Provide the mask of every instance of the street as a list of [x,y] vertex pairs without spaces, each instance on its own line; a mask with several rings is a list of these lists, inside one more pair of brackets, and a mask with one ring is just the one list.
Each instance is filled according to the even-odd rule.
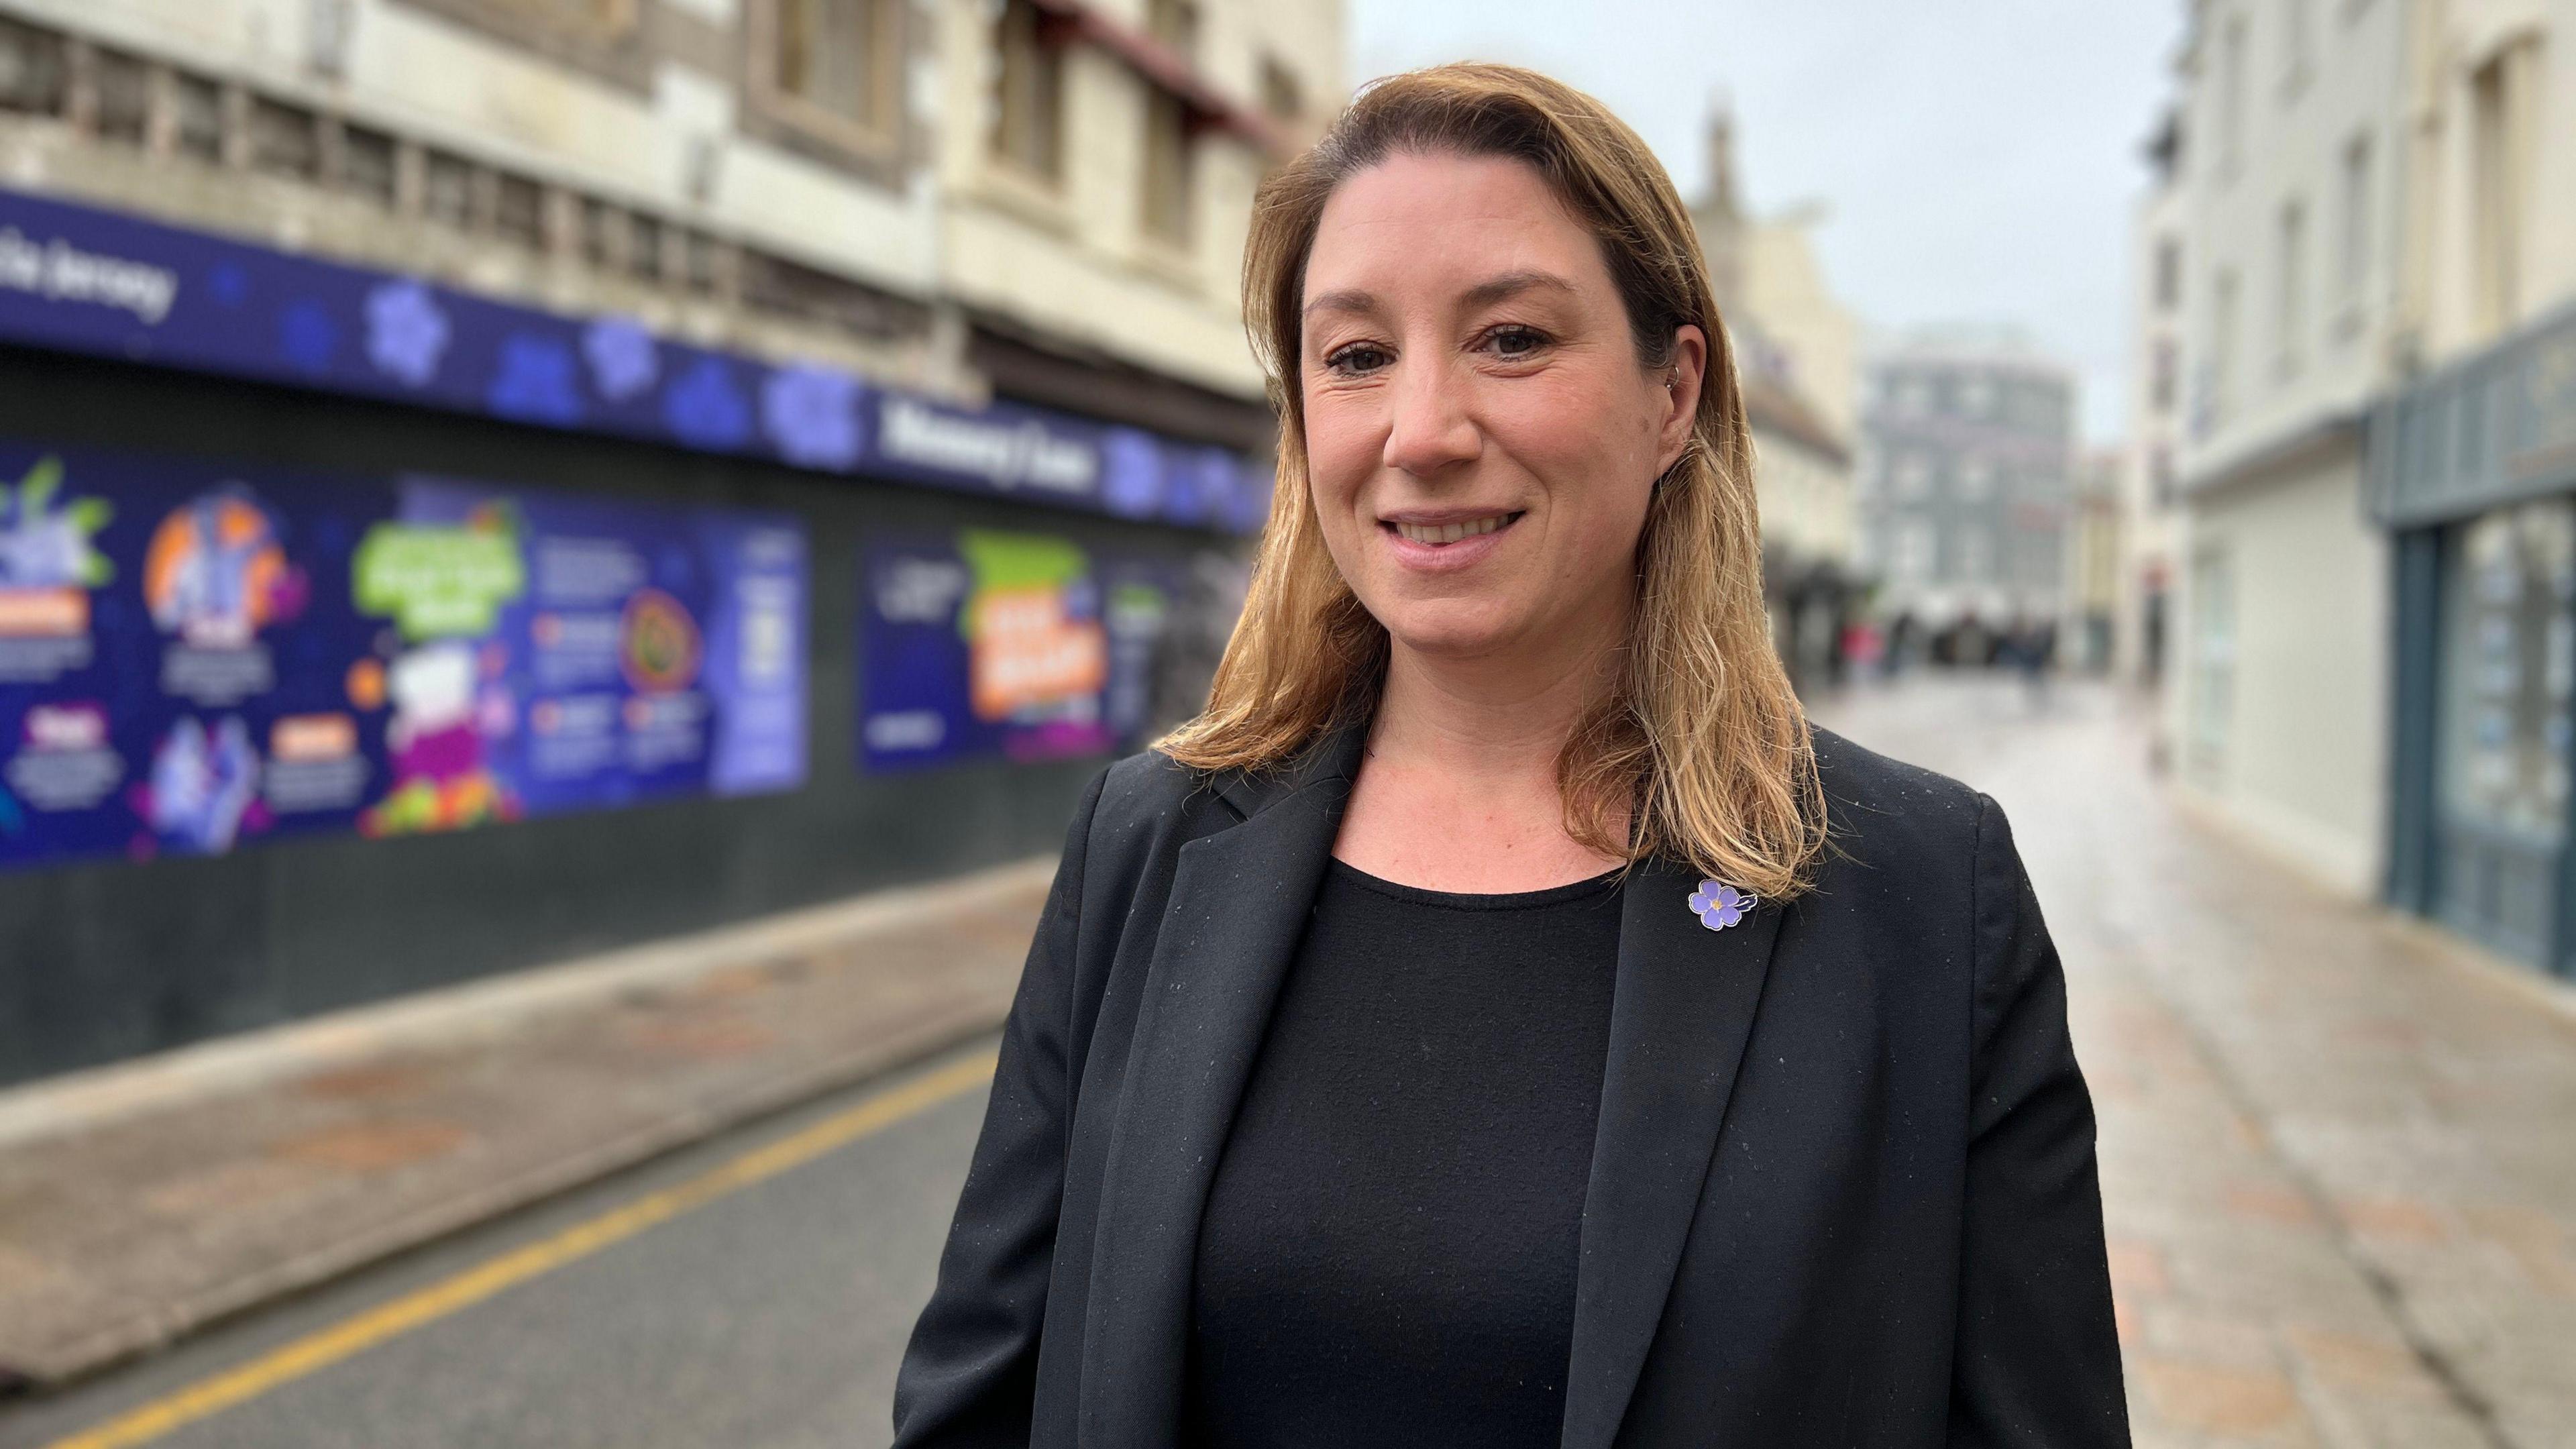
[[[2576,1009],[2565,992],[2320,891],[2194,820],[2149,778],[2144,718],[2107,689],[2061,685],[2043,702],[2014,681],[1980,676],[1853,691],[1818,710],[1834,729],[1985,788],[2006,807],[2069,971],[2073,1031],[2099,1108],[2105,1211],[2139,1445],[2576,1446],[2576,1220]],[[979,1116],[988,1044],[981,1043],[686,1150],[189,1340],[173,1351],[0,1413],[0,1449],[249,1446],[831,1446],[884,1442],[893,1369],[932,1268]]]
[[[914,1312],[925,1295],[982,1107],[990,1046],[970,1046],[923,1069],[817,1101],[221,1327],[166,1353],[58,1396],[0,1411],[0,1446],[137,1444],[285,1449],[289,1446],[839,1446],[885,1442],[893,1374]],[[753,1153],[833,1128],[911,1084],[945,1076],[896,1108],[909,1112],[827,1154],[715,1197],[592,1253],[587,1242],[621,1211],[679,1192]],[[143,1429],[84,1436],[248,1364],[262,1390],[231,1408],[159,1434]],[[332,1334],[377,1338],[367,1316],[390,1306],[431,1315],[313,1373],[280,1361],[279,1349]],[[534,1275],[457,1311],[447,1311],[460,1281],[535,1247]]]

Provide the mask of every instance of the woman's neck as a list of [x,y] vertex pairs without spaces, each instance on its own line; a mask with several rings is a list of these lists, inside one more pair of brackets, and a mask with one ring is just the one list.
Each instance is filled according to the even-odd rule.
[[1547,657],[1479,658],[1431,657],[1393,645],[1370,739],[1334,850],[1340,859],[1379,876],[1431,889],[1485,892],[1542,888],[1591,876],[1615,863],[1567,834],[1557,760],[1584,713],[1613,683],[1618,646],[1596,637],[1584,648],[1546,650]]
[[1428,656],[1393,645],[1370,743],[1370,758],[1406,769],[1429,769],[1447,778],[1497,783],[1509,779],[1545,779],[1553,789],[1556,761],[1583,714],[1609,685],[1610,649],[1600,645],[1546,659],[1459,659]]

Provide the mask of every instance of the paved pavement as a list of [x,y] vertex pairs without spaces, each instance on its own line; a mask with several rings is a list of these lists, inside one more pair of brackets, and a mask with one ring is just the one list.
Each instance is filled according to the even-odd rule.
[[[2576,1005],[2567,993],[2365,907],[2336,900],[2179,810],[2146,776],[2142,723],[2104,691],[2062,690],[2042,714],[2007,680],[1857,692],[1820,711],[1835,728],[1988,789],[2009,811],[2068,967],[2074,1034],[2100,1108],[2106,1207],[2137,1441],[2151,1449],[2211,1446],[2576,1446]],[[0,1449],[35,1449],[102,1422],[121,1428],[73,1444],[324,1446],[838,1445],[883,1442],[894,1358],[927,1284],[981,1105],[973,1055],[920,1076],[846,1091],[455,1236],[191,1338],[173,1350],[0,1412]],[[742,1063],[795,1034],[794,971],[709,976],[701,999],[731,1002],[689,1038],[730,1044]],[[979,917],[984,952],[1014,961],[1032,899]],[[361,1123],[415,1120],[401,1092],[336,1096]],[[917,955],[932,980],[966,936]],[[178,1217],[216,1192],[163,1203]]]
[[2044,713],[2012,682],[1852,693],[1819,713],[1852,738],[1970,781],[2005,806],[2068,970],[2073,1033],[2098,1105],[2106,1218],[2139,1446],[2576,1447],[2576,996],[2365,906],[2338,900],[2182,811],[2148,779],[2145,720],[2103,690],[2059,690]]
[[74,1379],[200,1326],[991,1029],[1005,1012],[1053,862],[1037,862],[458,989],[0,1095],[0,1371],[49,1385]]

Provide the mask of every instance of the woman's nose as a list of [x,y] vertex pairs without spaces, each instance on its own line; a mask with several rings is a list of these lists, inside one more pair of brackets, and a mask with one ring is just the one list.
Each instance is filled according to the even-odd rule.
[[1392,392],[1392,414],[1381,460],[1387,467],[1425,477],[1476,459],[1481,449],[1481,434],[1466,405],[1463,380],[1446,367],[1399,364]]

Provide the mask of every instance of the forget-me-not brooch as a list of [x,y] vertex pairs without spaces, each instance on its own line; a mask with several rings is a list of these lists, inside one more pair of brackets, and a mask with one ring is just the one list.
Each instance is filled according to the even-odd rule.
[[1759,897],[1713,880],[1702,880],[1689,899],[1690,909],[1709,930],[1722,930],[1738,924],[1759,905]]

